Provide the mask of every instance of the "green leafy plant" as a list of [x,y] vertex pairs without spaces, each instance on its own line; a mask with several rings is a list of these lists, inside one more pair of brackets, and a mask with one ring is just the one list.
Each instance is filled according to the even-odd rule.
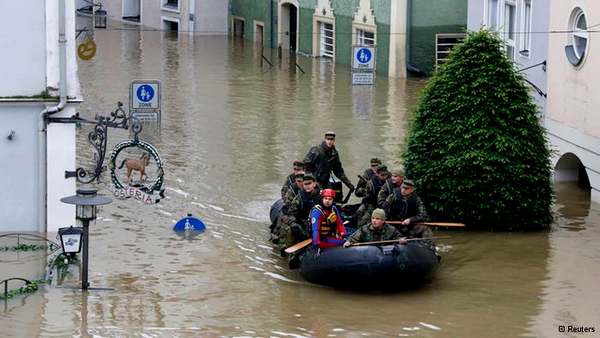
[[48,247],[46,245],[26,244],[22,243],[15,246],[10,246],[0,247],[0,252],[13,251],[33,251],[44,250]]
[[79,261],[77,256],[73,255],[69,255],[62,253],[60,253],[48,262],[48,267],[50,271],[56,270],[59,278],[63,278],[68,275],[69,271],[69,265],[78,263]]
[[34,280],[20,288],[11,290],[6,294],[0,293],[0,299],[10,299],[20,295],[23,295],[30,294],[38,290],[41,285],[46,284],[46,280]]
[[469,33],[463,44],[455,46],[447,63],[439,69],[429,81],[411,120],[403,155],[407,176],[416,180],[419,194],[426,204],[428,212],[432,218],[463,221],[471,228],[480,228],[504,230],[530,230],[548,227],[552,221],[551,206],[553,195],[550,177],[550,153],[545,134],[537,115],[537,109],[530,96],[521,74],[517,72],[513,63],[505,55],[500,37],[485,30]]

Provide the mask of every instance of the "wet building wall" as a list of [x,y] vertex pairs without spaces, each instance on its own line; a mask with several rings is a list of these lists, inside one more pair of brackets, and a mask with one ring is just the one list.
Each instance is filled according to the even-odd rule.
[[[575,181],[591,189],[591,198],[595,201],[600,200],[600,119],[597,112],[600,103],[598,77],[600,66],[597,47],[592,41],[594,34],[589,33],[576,36],[573,32],[582,29],[589,29],[600,20],[600,2],[561,1],[551,2],[550,15],[550,31],[565,32],[549,35],[548,61],[548,94],[545,118],[545,123],[554,154],[552,163],[555,169],[554,176],[556,181]],[[576,54],[573,49],[576,46],[579,58],[573,58]]]
[[410,21],[408,55],[409,63],[417,69],[427,74],[431,74],[435,67],[436,61],[436,34],[441,33],[465,33],[467,24],[467,0],[409,0]]

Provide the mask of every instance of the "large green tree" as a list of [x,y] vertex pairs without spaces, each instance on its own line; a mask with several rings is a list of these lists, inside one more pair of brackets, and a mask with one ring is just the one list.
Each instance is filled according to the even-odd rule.
[[544,129],[541,125],[536,107],[522,76],[505,54],[502,42],[498,36],[485,30],[469,33],[464,42],[454,48],[447,63],[439,69],[429,81],[411,120],[403,155],[407,176],[416,180],[419,194],[425,202],[429,215],[438,220],[461,220],[471,228],[479,228],[505,230],[530,230],[548,227],[552,221],[551,207],[553,196],[551,180],[550,154]]

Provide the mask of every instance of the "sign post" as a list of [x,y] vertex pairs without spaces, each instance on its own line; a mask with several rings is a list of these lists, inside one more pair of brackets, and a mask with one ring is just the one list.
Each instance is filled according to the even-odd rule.
[[375,74],[376,64],[375,59],[376,47],[374,46],[353,45],[352,75],[352,85],[373,85],[375,81]]
[[132,80],[130,87],[130,114],[132,118],[136,118],[142,122],[156,122],[160,124],[161,116],[161,95],[160,80]]

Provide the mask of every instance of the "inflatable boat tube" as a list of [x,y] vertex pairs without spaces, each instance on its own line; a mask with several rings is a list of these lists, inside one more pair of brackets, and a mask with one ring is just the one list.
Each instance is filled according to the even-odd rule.
[[317,250],[313,247],[305,251],[300,258],[300,273],[303,278],[310,282],[339,288],[365,290],[393,290],[415,288],[421,286],[432,278],[439,265],[439,259],[435,252],[427,243],[420,241],[413,241],[404,245],[366,246],[358,246],[346,248],[340,247]]

